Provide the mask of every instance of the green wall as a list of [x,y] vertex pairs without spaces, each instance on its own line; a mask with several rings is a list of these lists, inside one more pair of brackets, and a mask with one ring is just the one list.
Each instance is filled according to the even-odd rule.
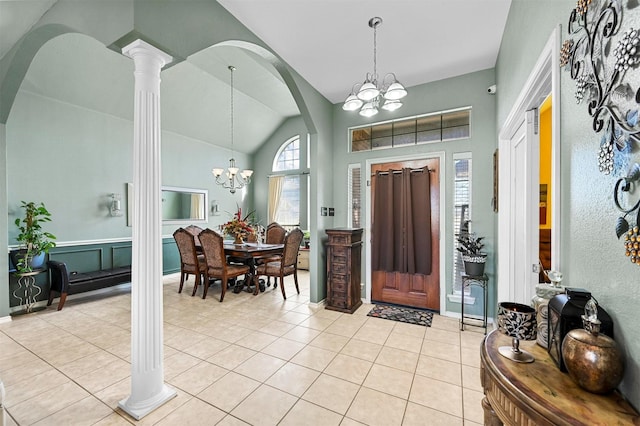
[[[52,213],[53,221],[46,227],[61,243],[124,237],[131,237],[131,228],[127,226],[126,214],[120,217],[111,217],[108,210],[109,194],[114,192],[122,194],[122,206],[126,213],[126,183],[132,181],[132,152],[133,122],[21,91],[17,95],[7,126],[7,155],[9,223],[22,213],[19,207],[21,200],[42,201]],[[169,132],[163,132],[162,137],[162,185],[204,189],[209,190],[209,200],[219,200],[221,216],[211,216],[205,226],[215,227],[227,220],[238,204],[242,205],[242,192],[234,196],[214,183],[210,170],[216,162],[223,165],[227,162],[228,152],[212,145]],[[40,172],[24,174],[22,160],[25,152],[29,152],[29,168]],[[163,225],[163,235],[171,235],[181,224]],[[14,245],[17,232],[15,226],[9,226],[9,243]],[[237,161],[248,164],[248,155],[236,154]]]
[[[621,346],[626,358],[626,370],[620,389],[636,408],[640,408],[640,333],[638,326],[637,305],[640,299],[639,270],[624,254],[624,247],[615,235],[615,220],[620,214],[613,205],[612,197],[616,176],[606,176],[598,172],[597,158],[600,136],[593,133],[591,120],[584,102],[578,105],[574,97],[575,85],[568,72],[563,70],[561,76],[560,122],[561,144],[561,261],[560,269],[564,275],[563,285],[588,289],[614,319],[615,339]],[[574,0],[555,0],[537,1],[513,0],[496,67],[498,89],[497,126],[501,127],[551,33],[559,24],[562,29],[562,40],[567,39],[566,29],[569,16],[575,5]],[[638,27],[639,15],[636,8],[633,12],[627,10],[623,16],[623,28]],[[640,86],[640,77],[637,68],[628,74],[631,86],[636,89]],[[631,160],[637,163],[640,159],[636,151]]]
[[[46,260],[53,260],[66,263],[69,273],[74,272],[83,273],[131,265],[131,249],[132,245],[130,239],[124,239],[117,241],[89,244],[64,245],[51,249]],[[174,238],[163,238],[162,244],[163,264],[163,274],[175,273],[180,271],[180,257]],[[49,273],[44,273],[37,276],[37,285],[43,289],[35,300],[39,301],[47,300],[49,293]],[[19,289],[16,277],[11,273],[9,280],[9,307],[18,307],[20,302],[13,294],[14,290]]]
[[[336,213],[334,226],[346,226],[348,222],[348,196],[346,183],[349,164],[360,164],[362,180],[366,179],[366,161],[372,159],[440,152],[445,152],[444,164],[440,168],[444,171],[445,191],[441,196],[445,217],[441,218],[441,237],[445,242],[445,250],[440,255],[444,260],[446,293],[452,293],[454,236],[453,231],[453,154],[471,152],[473,163],[472,211],[473,230],[487,239],[485,249],[489,254],[486,267],[493,283],[489,288],[491,294],[495,294],[494,245],[494,214],[491,205],[493,178],[493,154],[497,138],[495,130],[495,96],[487,94],[487,88],[495,82],[494,69],[490,69],[409,88],[407,97],[403,100],[404,106],[392,113],[382,111],[371,119],[365,119],[357,114],[343,111],[340,105],[334,106],[334,149],[332,161],[335,178],[333,185]],[[348,153],[348,127],[458,108],[471,106],[471,137],[466,139],[382,150]],[[460,304],[446,300],[446,306],[441,306],[441,312],[460,312]],[[475,306],[465,306],[466,313],[482,313],[481,298],[476,298]],[[364,201],[368,186],[362,185],[362,209],[363,219],[368,214]],[[363,265],[368,254],[363,250]],[[494,307],[492,303],[489,311],[493,313]]]
[[[9,267],[9,263],[8,256],[0,255],[0,322],[4,318],[8,317],[10,313],[9,306],[9,275],[3,271],[8,271]],[[8,247],[8,235],[6,231],[2,231],[2,229],[8,229],[9,222],[8,217],[8,210],[6,202],[0,202],[0,218],[2,218],[2,227],[0,227],[0,247]],[[0,165],[6,165],[6,157],[7,153],[6,144],[6,125],[0,123]],[[7,200],[7,172],[6,167],[0,167],[0,200]]]
[[[21,199],[44,201],[55,218],[48,230],[57,235],[61,243],[69,244],[98,242],[103,239],[129,237],[131,232],[126,225],[126,217],[108,217],[108,193],[117,192],[126,195],[126,183],[131,181],[131,143],[133,136],[132,117],[117,117],[99,112],[100,96],[95,96],[97,108],[79,107],[73,103],[42,97],[27,89],[30,84],[65,84],[65,92],[69,86],[69,81],[51,82],[46,74],[41,80],[23,80],[33,59],[44,44],[60,35],[77,32],[94,38],[102,51],[106,45],[118,53],[103,54],[104,65],[93,81],[90,76],[82,75],[83,84],[89,83],[88,93],[99,93],[109,82],[133,87],[133,64],[119,55],[119,48],[139,37],[165,49],[177,60],[171,66],[178,67],[181,60],[198,51],[219,43],[245,48],[267,59],[275,68],[290,89],[312,142],[311,190],[316,196],[310,203],[315,212],[331,198],[331,174],[312,175],[318,164],[331,162],[331,104],[215,1],[187,2],[172,0],[115,2],[99,0],[85,3],[57,2],[48,12],[0,61],[0,142],[2,167],[10,178],[1,177],[3,208],[12,222]],[[209,199],[218,201],[221,216],[211,216],[207,226],[214,227],[226,221],[238,204],[249,209],[254,205],[251,189],[232,194],[213,183],[210,171],[214,165],[227,164],[230,152],[207,143],[162,129],[163,185],[209,189]],[[321,248],[311,255],[310,263],[315,266],[311,278],[312,302],[324,299],[324,270],[323,253]],[[3,259],[0,264],[0,319],[9,313],[7,262]],[[25,176],[17,161],[26,152],[30,157],[31,170],[39,170],[38,174]],[[16,231],[8,226],[0,241],[8,245],[15,243]],[[325,223],[312,214],[310,227],[323,234]],[[249,164],[250,157],[237,154],[238,164]],[[110,67],[114,62],[127,63],[124,71]],[[163,226],[163,235],[170,235],[177,226]]]

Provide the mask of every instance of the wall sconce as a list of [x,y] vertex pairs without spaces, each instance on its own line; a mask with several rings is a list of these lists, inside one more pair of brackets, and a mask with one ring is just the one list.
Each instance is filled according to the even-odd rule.
[[218,200],[212,200],[211,205],[211,213],[213,216],[217,216],[220,215]]
[[121,195],[117,193],[111,193],[110,196],[109,208],[110,214],[113,217],[118,217],[123,215],[123,213],[121,207]]

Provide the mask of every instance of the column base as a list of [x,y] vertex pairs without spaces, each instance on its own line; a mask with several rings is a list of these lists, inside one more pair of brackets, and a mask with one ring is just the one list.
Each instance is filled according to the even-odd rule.
[[165,385],[164,384],[162,391],[157,395],[144,401],[138,402],[132,402],[131,397],[121,400],[117,406],[123,410],[132,417],[137,420],[141,419],[145,416],[173,398],[177,396],[177,392],[173,389]]

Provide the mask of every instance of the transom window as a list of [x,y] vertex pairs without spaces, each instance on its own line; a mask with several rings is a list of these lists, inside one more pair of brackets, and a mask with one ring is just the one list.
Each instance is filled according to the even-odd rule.
[[471,107],[453,111],[436,113],[384,122],[350,129],[350,140],[351,152],[366,151],[391,148],[412,145],[447,141],[466,138],[470,138],[470,117]]

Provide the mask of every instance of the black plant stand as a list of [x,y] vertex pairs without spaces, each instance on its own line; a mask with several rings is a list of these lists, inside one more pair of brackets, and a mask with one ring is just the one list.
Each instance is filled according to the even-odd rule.
[[[460,330],[464,332],[465,321],[464,323],[465,318],[470,319],[478,319],[464,315],[464,309],[465,305],[464,300],[465,289],[470,286],[475,285],[482,288],[483,296],[483,313],[482,326],[486,335],[487,331],[487,316],[488,294],[488,276],[485,274],[477,276],[462,274],[461,317],[460,326]],[[467,324],[469,325],[476,326],[473,324]]]

